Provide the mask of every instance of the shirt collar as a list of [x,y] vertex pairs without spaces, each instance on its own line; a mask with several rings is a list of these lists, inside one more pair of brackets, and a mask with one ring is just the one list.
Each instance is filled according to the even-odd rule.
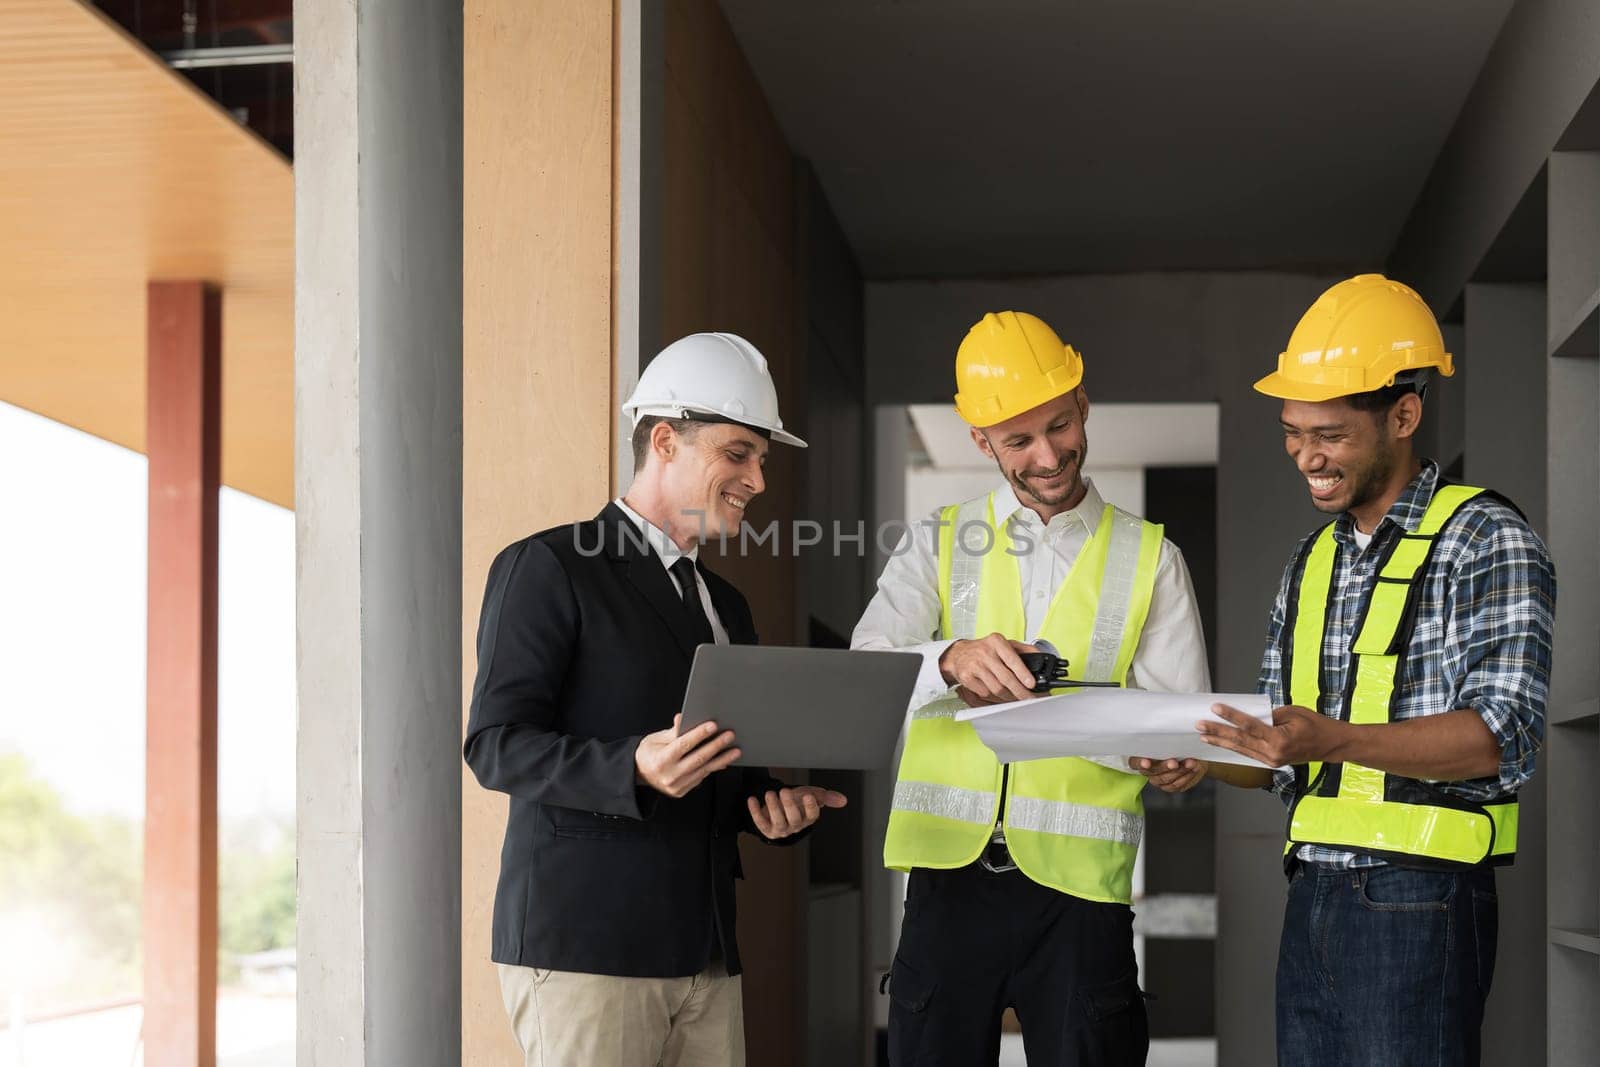
[[1075,522],[1081,524],[1091,536],[1096,531],[1106,504],[1091,479],[1085,476],[1084,481],[1086,493],[1077,506],[1052,518],[1049,524],[1042,523],[1037,513],[1022,504],[1010,482],[1004,483],[993,492],[996,522],[1003,522],[1010,519],[1048,528],[1058,528]]
[[647,520],[633,509],[621,498],[617,498],[614,502],[640,532],[654,549],[663,566],[670,570],[671,565],[680,557],[686,557],[693,561],[697,560],[698,544],[694,545],[685,553],[665,532]]
[[[1372,532],[1375,540],[1386,524],[1398,526],[1413,534],[1419,526],[1438,486],[1439,476],[1439,465],[1431,459],[1423,459],[1419,472],[1409,483]],[[1348,543],[1354,543],[1354,519],[1348,511],[1341,514],[1335,524],[1334,534],[1336,539]]]

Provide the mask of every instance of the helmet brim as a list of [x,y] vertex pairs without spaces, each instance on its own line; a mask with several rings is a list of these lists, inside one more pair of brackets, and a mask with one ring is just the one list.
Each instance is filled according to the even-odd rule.
[[776,429],[770,431],[771,439],[794,447],[804,449],[809,447],[807,442],[783,430]]
[[623,406],[623,413],[635,427],[643,416],[652,415],[668,418],[684,418],[709,423],[724,423],[743,426],[780,443],[800,448],[809,448],[805,441],[781,428],[765,426],[755,422],[748,422],[729,417],[724,414],[689,405],[647,405],[635,406],[630,403]]
[[1341,391],[1339,386],[1329,385],[1321,386],[1289,378],[1276,371],[1257,380],[1252,387],[1259,393],[1279,399],[1318,403],[1340,398],[1351,394]]

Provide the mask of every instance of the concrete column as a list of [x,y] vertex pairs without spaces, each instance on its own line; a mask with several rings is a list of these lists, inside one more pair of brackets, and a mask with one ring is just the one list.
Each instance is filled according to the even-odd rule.
[[1600,839],[1600,744],[1596,744],[1600,715],[1600,563],[1595,552],[1595,529],[1600,523],[1600,338],[1595,309],[1600,300],[1600,146],[1587,137],[1584,151],[1556,152],[1550,158],[1547,304],[1548,350],[1547,542],[1557,570],[1558,596],[1545,744],[1539,761],[1548,799],[1547,915],[1548,1063],[1582,1063],[1600,1043],[1600,936],[1600,852],[1593,844]]
[[460,1062],[460,633],[461,600],[462,8],[429,0],[298,0],[296,83],[296,470],[299,871],[298,1063],[451,1065]]
[[[1457,351],[1458,377],[1436,383],[1437,389],[1465,391],[1464,482],[1502,491],[1523,509],[1534,528],[1547,530],[1545,489],[1547,380],[1545,291],[1540,284],[1471,284],[1465,292],[1465,346]],[[1546,1007],[1546,905],[1545,776],[1540,774],[1521,792],[1518,857],[1515,865],[1499,872],[1500,925],[1495,977],[1483,1029],[1485,1063],[1518,1062],[1528,1067],[1544,1062],[1544,1049],[1527,1041],[1525,1020],[1540,1018]]]
[[142,924],[144,951],[144,1040],[146,1062],[205,1067],[215,1063],[217,956],[217,687],[218,497],[221,462],[221,296],[202,282],[156,282],[149,285],[147,314],[148,594],[146,806]]

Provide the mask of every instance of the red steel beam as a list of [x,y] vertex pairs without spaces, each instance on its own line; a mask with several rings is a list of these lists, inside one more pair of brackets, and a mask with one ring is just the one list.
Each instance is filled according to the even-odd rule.
[[217,632],[221,390],[221,293],[201,281],[150,282],[147,307],[148,585],[146,768],[143,905],[145,1063],[173,1067],[214,1067],[217,967]]

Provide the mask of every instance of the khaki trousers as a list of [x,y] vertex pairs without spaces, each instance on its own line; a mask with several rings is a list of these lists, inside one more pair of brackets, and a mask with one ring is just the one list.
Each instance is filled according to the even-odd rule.
[[728,976],[720,961],[693,977],[660,979],[608,976],[498,964],[503,1000],[528,1067],[745,1067],[741,979]]

